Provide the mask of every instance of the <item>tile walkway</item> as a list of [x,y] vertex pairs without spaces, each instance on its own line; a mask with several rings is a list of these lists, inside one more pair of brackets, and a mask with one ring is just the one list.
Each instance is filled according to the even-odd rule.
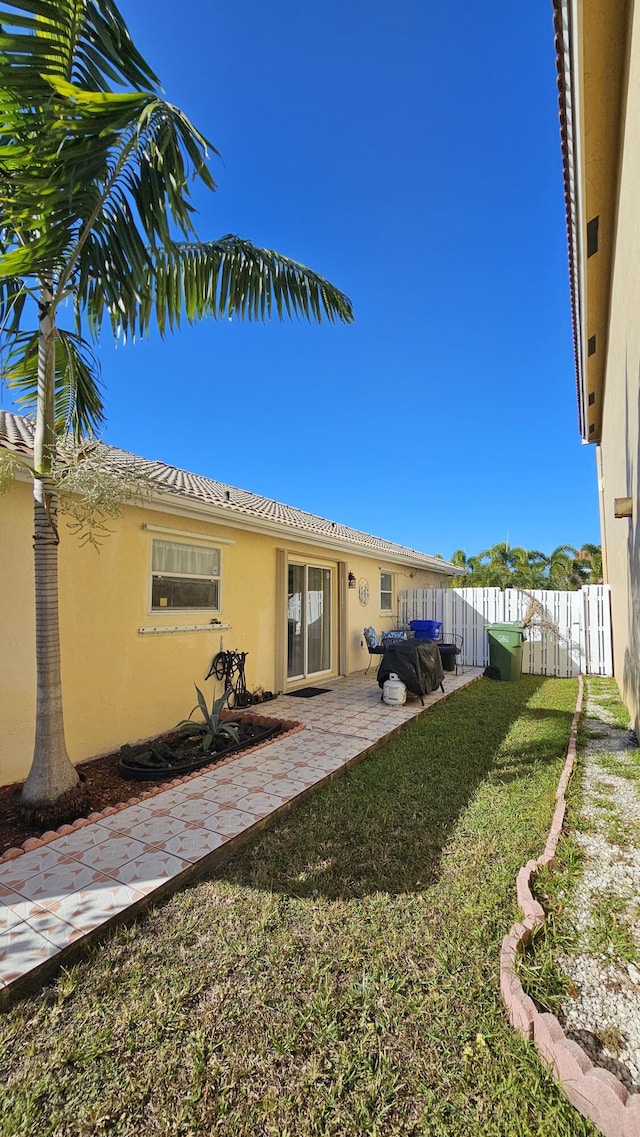
[[[281,696],[266,712],[305,723],[305,729],[261,748],[102,819],[0,865],[0,996],[7,997],[10,987],[33,979],[61,961],[64,951],[162,889],[179,888],[198,865],[232,843],[312,787],[324,781],[398,727],[445,697],[440,691],[425,697],[424,709],[417,699],[400,708],[382,704],[374,673],[359,673],[328,682],[329,693],[310,699]],[[445,674],[445,696],[465,686],[482,673],[476,667],[456,676]]]

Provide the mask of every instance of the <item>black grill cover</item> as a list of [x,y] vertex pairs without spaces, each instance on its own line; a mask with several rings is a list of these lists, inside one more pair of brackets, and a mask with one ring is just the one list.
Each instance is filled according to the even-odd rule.
[[429,694],[440,686],[444,677],[444,673],[437,643],[431,640],[414,639],[401,642],[386,651],[379,666],[377,674],[378,683],[381,689],[391,673],[397,674],[409,691],[418,696]]

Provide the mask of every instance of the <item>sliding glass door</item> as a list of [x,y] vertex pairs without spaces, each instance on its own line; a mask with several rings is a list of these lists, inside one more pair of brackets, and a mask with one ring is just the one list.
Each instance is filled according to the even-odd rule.
[[331,671],[332,665],[332,652],[331,633],[332,575],[331,570],[317,566],[289,562],[288,568],[288,598],[287,613],[288,625],[287,648],[287,677],[292,680]]

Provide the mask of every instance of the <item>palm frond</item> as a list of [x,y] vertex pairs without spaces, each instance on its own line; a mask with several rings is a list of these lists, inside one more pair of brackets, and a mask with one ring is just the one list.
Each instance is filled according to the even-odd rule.
[[[76,439],[96,431],[105,418],[101,392],[99,363],[90,346],[73,333],[58,328],[56,332],[55,353],[55,430],[57,434],[72,433]],[[13,337],[3,368],[3,377],[9,387],[19,393],[16,402],[27,412],[35,410],[38,396],[38,332],[20,332]]]
[[94,91],[109,91],[112,84],[141,90],[158,89],[159,83],[157,77],[133,44],[125,22],[113,0],[0,0],[0,24],[3,32],[0,41],[0,84],[8,76],[12,90],[33,96],[42,90],[42,75],[48,73]]
[[[113,267],[126,279],[144,280],[152,263],[144,247],[170,244],[176,231],[187,237],[193,235],[190,187],[195,177],[214,190],[216,185],[206,163],[211,146],[180,110],[150,94],[127,96],[91,93],[81,98],[71,84],[55,81],[58,99],[67,99],[69,114],[65,116],[58,105],[56,122],[46,120],[31,132],[27,145],[0,145],[0,171],[4,160],[5,178],[0,177],[0,214],[5,214],[19,238],[0,265],[0,277],[51,274],[60,281],[58,298],[75,272],[80,276],[80,296],[91,281],[106,271],[104,249],[124,263]],[[0,98],[0,135],[10,139],[16,107]]]
[[[273,251],[258,248],[242,238],[230,234],[214,242],[173,244],[150,252],[151,266],[145,279],[127,278],[120,243],[113,238],[102,247],[108,262],[101,277],[91,280],[89,303],[95,332],[105,309],[109,312],[114,331],[129,335],[146,336],[154,323],[162,334],[179,326],[184,316],[190,324],[205,317],[256,320],[295,317],[311,320],[350,323],[354,319],[351,302],[347,296],[324,278],[302,264]],[[97,250],[91,249],[91,257],[95,264]]]
[[7,279],[0,279],[0,339],[6,336],[11,337],[19,330],[21,318],[29,291],[20,277],[11,277]]
[[121,201],[119,211],[111,210],[107,219],[94,228],[82,257],[83,290],[92,334],[98,335],[104,317],[108,316],[113,331],[125,338],[143,337],[156,325],[162,335],[179,327],[183,318],[191,324],[204,317],[254,319],[297,317],[321,322],[323,318],[348,324],[354,319],[350,299],[331,283],[298,262],[269,249],[260,249],[238,236],[226,235],[221,240],[198,243],[170,243],[164,248],[144,249],[125,201]]

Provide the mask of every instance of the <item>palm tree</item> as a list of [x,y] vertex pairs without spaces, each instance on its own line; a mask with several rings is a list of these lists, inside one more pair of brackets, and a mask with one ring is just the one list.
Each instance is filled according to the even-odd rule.
[[464,570],[464,576],[451,578],[449,582],[450,587],[465,587],[470,571],[470,564],[465,551],[461,549],[457,549],[452,555],[450,559],[453,564]]
[[[104,418],[95,358],[84,336],[96,339],[105,324],[120,338],[146,335],[154,325],[163,333],[207,316],[264,319],[272,315],[352,322],[349,298],[304,265],[231,235],[209,242],[199,242],[193,226],[189,184],[196,178],[212,191],[216,186],[207,164],[209,143],[181,112],[160,97],[158,80],[134,45],[114,0],[0,0],[0,327],[10,342],[6,376],[26,406],[36,410],[33,468],[35,531],[37,718],[33,765],[22,791],[22,804],[43,809],[66,806],[78,789],[78,774],[68,758],[63,727],[57,599],[57,499],[53,474],[59,435],[70,430],[77,437],[92,431]],[[25,330],[21,322],[37,309],[37,330]],[[73,315],[73,327],[65,330],[59,322],[64,310]]]
[[521,547],[511,547],[510,554],[511,575],[509,586],[513,588],[519,588],[527,590],[546,588],[546,575],[548,563],[547,557],[541,552],[537,550],[528,550]]
[[548,587],[552,589],[565,590],[575,590],[585,584],[589,569],[586,565],[581,566],[576,559],[576,549],[570,545],[561,545],[552,551],[549,557]]
[[588,583],[593,584],[602,583],[603,579],[603,562],[601,546],[590,543],[585,543],[581,547],[578,553],[580,559],[588,561],[590,567],[590,571]]
[[496,544],[478,555],[482,566],[483,585],[489,587],[509,588],[512,572],[512,557],[508,543],[504,542]]
[[500,543],[483,551],[477,556],[468,556],[461,548],[452,554],[451,561],[466,571],[464,577],[452,578],[450,586],[517,588],[526,590],[543,589],[573,590],[580,589],[584,584],[602,582],[602,557],[600,546],[584,544],[578,552],[570,545],[559,546],[548,556],[540,551]]
[[482,577],[482,569],[479,558],[475,556],[468,556],[464,550],[460,549],[454,552],[450,558],[453,563],[464,570],[464,576],[451,578],[449,582],[449,587],[453,588],[481,586],[484,583]]

